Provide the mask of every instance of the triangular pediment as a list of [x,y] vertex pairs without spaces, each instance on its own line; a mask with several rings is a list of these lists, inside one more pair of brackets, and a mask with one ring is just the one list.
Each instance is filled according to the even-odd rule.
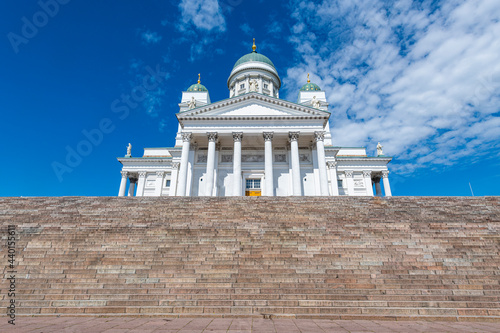
[[214,115],[215,116],[284,116],[303,115],[303,112],[295,112],[292,110],[284,110],[270,107],[267,105],[263,105],[254,101],[252,104],[240,105],[235,104],[232,109],[218,109],[214,110],[204,113],[204,116]]
[[233,117],[243,118],[250,117],[317,117],[330,117],[328,112],[301,105],[259,94],[249,94],[225,100],[177,114],[178,118],[190,117],[190,119],[199,117],[202,118],[212,117],[216,118]]

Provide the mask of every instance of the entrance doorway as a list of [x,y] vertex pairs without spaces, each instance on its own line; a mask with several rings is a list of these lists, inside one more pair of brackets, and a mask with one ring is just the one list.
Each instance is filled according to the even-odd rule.
[[261,179],[246,179],[246,187],[245,196],[261,196]]

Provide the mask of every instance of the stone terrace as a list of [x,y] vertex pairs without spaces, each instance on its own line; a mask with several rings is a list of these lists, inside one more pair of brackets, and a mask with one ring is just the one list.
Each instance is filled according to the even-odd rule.
[[[0,220],[3,268],[7,265],[6,241],[8,225],[17,225],[16,266],[17,272],[16,289],[17,315],[50,316],[64,315],[97,316],[227,317],[395,320],[500,321],[500,197],[465,198],[433,197],[351,198],[344,197],[230,198],[146,198],[51,197],[47,198],[0,198]],[[6,267],[1,285],[0,306],[8,307]]]

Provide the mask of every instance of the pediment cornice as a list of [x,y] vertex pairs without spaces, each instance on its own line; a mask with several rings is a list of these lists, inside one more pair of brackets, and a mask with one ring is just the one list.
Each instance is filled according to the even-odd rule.
[[[249,93],[203,106],[176,114],[179,121],[186,120],[226,120],[263,119],[261,120],[270,119],[329,119],[330,113],[325,111],[287,101],[258,93]],[[229,116],[221,114],[213,114],[213,112],[219,110],[223,112],[232,108],[238,107],[238,104],[248,104],[253,101],[267,107],[272,107],[281,110],[285,110],[292,111],[296,113],[303,113],[300,115],[285,115],[281,116],[249,115]]]

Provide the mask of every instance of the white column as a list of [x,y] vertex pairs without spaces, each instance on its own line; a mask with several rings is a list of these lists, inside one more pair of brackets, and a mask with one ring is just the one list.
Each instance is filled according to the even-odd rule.
[[135,195],[135,191],[137,182],[137,178],[134,178],[130,177],[129,180],[130,180],[130,184],[128,194],[129,197],[133,197]]
[[121,171],[121,176],[122,174],[120,185],[119,192],[118,196],[125,196],[126,186],[127,184],[128,172],[124,171]]
[[215,158],[215,152],[217,137],[218,137],[217,132],[207,132],[208,142],[208,149],[207,164],[205,180],[206,180],[204,195],[207,196],[212,196],[213,192],[214,184],[214,180]]
[[246,78],[245,76],[245,87],[246,93],[249,93],[250,89],[249,91],[250,88],[249,85],[250,79],[248,75]]
[[233,132],[234,149],[233,158],[233,196],[242,196],[242,176],[241,171],[242,173],[241,166],[241,148],[243,133],[241,132]]
[[345,171],[345,176],[347,184],[347,191],[349,196],[353,196],[354,194],[354,186],[353,171]]
[[325,131],[318,131],[314,133],[315,137],[316,147],[318,159],[318,164],[320,179],[320,187],[322,196],[329,196],[328,186],[328,182],[326,166],[326,162],[324,146],[324,141]]
[[320,196],[321,194],[320,179],[318,163],[318,156],[316,146],[313,142],[310,146],[313,165],[313,174],[314,180],[313,178],[314,184],[314,195],[316,196]]
[[159,171],[157,172],[156,173],[156,177],[157,175],[155,186],[155,196],[161,196],[162,194],[164,171]]
[[273,150],[272,146],[273,132],[264,132],[263,134],[265,141],[265,177],[266,191],[265,196],[274,196],[274,186],[273,163]]
[[196,144],[191,144],[190,146],[190,150],[188,156],[188,167],[187,174],[186,191],[185,196],[197,196],[197,194],[193,193],[191,193],[192,189],[192,185],[194,180],[194,168],[196,151],[198,150],[198,145]]
[[263,93],[263,83],[262,76],[259,75],[258,77],[259,87],[258,89],[261,94]]
[[382,171],[383,182],[384,186],[385,196],[390,197],[392,196],[392,194],[388,177],[389,171]]
[[330,162],[327,162],[327,166],[328,166],[330,172],[331,184],[331,195],[333,196],[337,196],[339,195],[337,175],[336,164],[338,164],[334,161]]
[[270,96],[273,97],[274,97],[274,86],[272,78],[270,81],[269,91],[270,89]]
[[220,142],[219,141],[216,145],[215,158],[214,178],[214,183],[213,196],[219,196],[219,166],[221,146]]
[[182,196],[186,196],[187,175],[189,152],[190,146],[190,142],[192,137],[192,133],[187,132],[181,133],[183,141],[183,145],[182,149],[181,160],[179,175],[179,179],[177,189],[177,195]]
[[171,181],[169,191],[169,196],[175,196],[176,194],[177,186],[178,172],[180,165],[180,163],[178,162],[173,162],[172,165],[171,177]]
[[363,171],[363,175],[366,189],[367,189],[367,196],[373,196],[373,186],[371,178],[371,171]]
[[300,164],[298,143],[299,132],[289,132],[289,136],[291,148],[292,171],[293,185],[293,196],[301,196],[302,193],[301,186]]
[[139,175],[138,186],[136,196],[143,196],[144,194],[145,181],[146,177],[146,172],[140,172],[138,173]]

